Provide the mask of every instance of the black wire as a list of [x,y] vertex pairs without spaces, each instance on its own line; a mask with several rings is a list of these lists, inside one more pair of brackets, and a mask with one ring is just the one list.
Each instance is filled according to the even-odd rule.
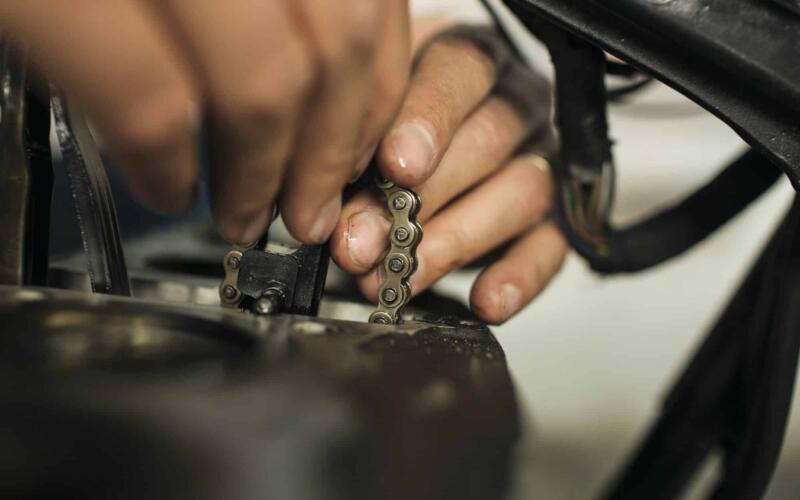
[[513,40],[505,28],[501,19],[497,12],[491,4],[490,0],[479,0],[480,3],[484,8],[490,17],[499,34],[503,39],[516,57],[520,60],[524,60],[521,52],[518,46]]
[[[525,61],[519,48],[507,31],[497,11],[489,0],[479,0],[479,2],[490,17],[499,35],[501,36],[518,60]],[[653,81],[652,77],[646,77],[645,79],[615,88],[608,89],[607,93],[607,97],[610,102],[618,103],[624,100],[624,98],[646,87]],[[627,64],[614,61],[607,61],[607,70],[608,74],[629,78],[633,78],[641,74],[637,69]]]
[[640,74],[638,70],[632,66],[628,64],[611,60],[607,60],[606,65],[606,70],[608,74],[628,78],[633,78]]

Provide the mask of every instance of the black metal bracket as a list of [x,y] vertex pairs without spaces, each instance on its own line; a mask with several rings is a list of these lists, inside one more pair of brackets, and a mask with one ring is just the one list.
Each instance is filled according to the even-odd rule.
[[47,282],[50,204],[52,196],[53,176],[49,145],[50,111],[46,98],[42,100],[29,86],[25,51],[8,39],[0,38],[0,176],[2,180],[0,187],[0,229],[3,235],[3,241],[0,247],[0,284],[44,286]]
[[224,264],[226,272],[226,277],[220,288],[220,294],[223,304],[247,310],[259,315],[270,315],[278,313],[285,313],[312,316],[317,315],[326,280],[330,257],[328,245],[312,246],[302,246],[294,250],[277,251],[267,248],[266,239],[256,246],[248,249],[234,249],[226,255]]

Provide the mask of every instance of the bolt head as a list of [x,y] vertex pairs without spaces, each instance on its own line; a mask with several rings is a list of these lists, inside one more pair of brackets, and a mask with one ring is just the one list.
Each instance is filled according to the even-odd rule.
[[254,309],[257,314],[265,316],[275,314],[278,309],[276,302],[272,299],[268,297],[263,297],[257,301],[254,305]]
[[237,290],[234,286],[230,285],[227,285],[223,287],[222,294],[224,298],[228,300],[232,300],[238,295],[238,291]]
[[374,324],[387,325],[391,325],[393,322],[391,317],[387,313],[381,312],[376,312],[371,316],[369,321]]
[[241,260],[237,256],[233,255],[229,257],[227,262],[229,267],[234,270],[238,269],[241,264]]
[[395,302],[398,297],[398,291],[393,288],[386,288],[382,293],[382,298],[385,302],[390,304]]
[[402,242],[406,241],[410,237],[410,233],[408,229],[403,227],[399,227],[395,232],[395,236],[397,240]]
[[406,208],[407,206],[407,202],[406,198],[401,195],[394,198],[393,197],[392,203],[395,210],[402,210]]
[[405,265],[402,259],[398,258],[394,258],[390,260],[389,265],[389,269],[393,272],[398,273],[402,271],[405,267]]

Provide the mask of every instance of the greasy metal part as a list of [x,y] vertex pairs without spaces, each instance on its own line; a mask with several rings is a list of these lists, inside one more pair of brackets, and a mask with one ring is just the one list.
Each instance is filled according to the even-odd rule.
[[[179,276],[155,271],[139,270],[131,268],[129,277],[131,283],[132,297],[167,303],[190,304],[220,307],[219,284],[217,280],[209,279],[194,279],[190,276]],[[78,262],[67,266],[57,262],[50,268],[48,286],[60,289],[91,293],[91,281],[82,260]]]
[[49,289],[0,287],[0,441],[15,445],[0,447],[0,497],[5,499],[40,498],[67,491],[88,500],[121,498],[240,500],[262,498],[367,500],[371,499],[468,500],[505,499],[519,430],[518,409],[503,350],[485,325],[453,319],[446,322],[387,326],[286,315],[259,317],[217,307],[186,306]]
[[279,313],[284,306],[285,300],[285,292],[280,289],[274,288],[266,291],[253,305],[253,312],[261,316],[269,316]]
[[[786,173],[797,189],[800,183],[800,65],[786,62],[800,60],[800,19],[774,1],[732,0],[678,1],[660,0],[620,0],[612,2],[601,0],[570,1],[556,0],[504,0],[525,25],[535,30],[543,20],[573,33],[681,92],[724,121],[759,153],[767,157]],[[786,0],[789,5],[797,2]]]
[[4,237],[0,248],[0,284],[33,285],[42,285],[46,283],[48,260],[49,212],[52,189],[52,171],[48,143],[50,116],[48,106],[41,106],[27,87],[26,55],[24,50],[9,40],[0,37],[0,181],[0,228]]
[[110,186],[104,167],[85,118],[67,99],[54,93],[51,101],[56,135],[59,146],[59,152],[68,177],[92,284],[93,292],[129,296],[130,288],[126,265],[118,228],[116,211]]
[[225,272],[225,277],[219,288],[220,301],[224,307],[231,308],[239,308],[242,297],[241,291],[238,289],[239,271],[244,252],[248,249],[241,247],[235,247],[224,257],[223,264]]
[[26,284],[46,286],[49,274],[50,219],[53,194],[54,178],[50,139],[51,112],[49,98],[42,89],[34,89],[29,86],[27,93],[25,134],[25,147],[31,174],[30,194],[26,227],[27,259],[25,268]]
[[0,79],[0,100],[0,167],[3,179],[0,183],[0,202],[2,206],[0,213],[3,238],[0,255],[0,283],[20,285],[24,283],[25,254],[27,250],[25,242],[26,218],[29,199],[30,172],[25,153],[23,142],[25,107],[25,82],[26,70],[24,61],[8,40],[4,39],[0,48]]
[[774,0],[774,1],[800,15],[800,0]]
[[281,312],[313,316],[317,314],[323,291],[329,262],[329,251],[327,245],[313,246],[302,246],[296,250],[279,252],[272,250],[263,242],[250,248],[234,247],[224,258],[225,277],[219,288],[221,303],[226,307],[248,310],[259,315],[269,315]]
[[378,309],[369,317],[369,322],[380,324],[396,324],[399,320],[401,311],[412,298],[412,290],[408,280],[417,268],[416,252],[423,236],[422,227],[416,222],[416,217],[421,207],[421,200],[413,191],[399,187],[379,175],[376,179],[376,184],[386,197],[388,208],[393,217],[393,223],[389,232],[390,247],[383,264],[386,272],[386,278],[380,288]]

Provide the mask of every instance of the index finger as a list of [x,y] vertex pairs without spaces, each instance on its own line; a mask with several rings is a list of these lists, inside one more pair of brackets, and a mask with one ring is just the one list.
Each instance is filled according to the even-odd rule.
[[[492,44],[493,36],[481,28],[471,28],[470,31],[458,31],[446,32],[433,40],[423,51],[416,65],[407,97],[398,115],[378,150],[378,160],[384,175],[400,185],[411,187],[420,185],[432,174],[461,124],[486,98],[494,87],[499,66],[505,58],[504,51],[500,44]],[[485,44],[476,41],[485,38]]]

